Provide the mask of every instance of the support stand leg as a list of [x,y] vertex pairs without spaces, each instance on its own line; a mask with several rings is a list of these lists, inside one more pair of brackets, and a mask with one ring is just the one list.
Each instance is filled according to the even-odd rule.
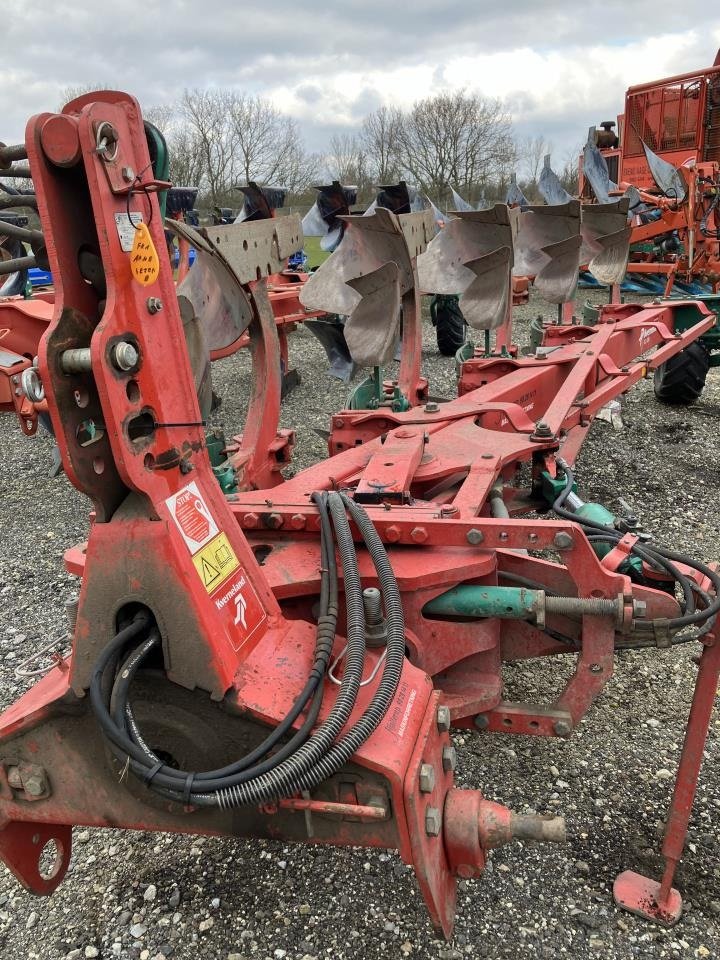
[[671,804],[666,826],[662,852],[665,859],[665,868],[661,883],[631,871],[625,871],[616,878],[613,889],[614,899],[619,906],[631,912],[669,926],[679,921],[682,910],[682,897],[672,884],[675,871],[683,852],[690,814],[695,795],[720,674],[720,645],[711,633],[706,638],[710,645],[704,647],[702,655]]

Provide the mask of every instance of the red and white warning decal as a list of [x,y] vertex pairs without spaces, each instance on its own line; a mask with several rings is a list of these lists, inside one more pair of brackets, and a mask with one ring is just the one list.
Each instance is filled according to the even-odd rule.
[[230,631],[233,647],[237,651],[249,640],[265,620],[267,615],[253,586],[241,566],[235,576],[213,592],[211,597],[218,611],[226,613],[227,618],[235,629]]
[[195,481],[192,481],[175,494],[166,499],[166,504],[182,535],[189,550],[193,555],[219,533],[219,529],[206,504]]

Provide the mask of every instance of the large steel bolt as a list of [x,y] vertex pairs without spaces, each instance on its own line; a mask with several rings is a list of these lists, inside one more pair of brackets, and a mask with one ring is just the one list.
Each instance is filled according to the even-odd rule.
[[42,796],[46,791],[46,782],[44,776],[39,773],[34,773],[24,778],[23,783],[25,791],[29,796],[36,797]]
[[112,357],[113,365],[119,370],[126,373],[136,367],[139,359],[139,354],[137,348],[130,342],[121,341],[114,346],[112,353]]
[[419,785],[421,793],[431,793],[435,786],[435,772],[433,766],[428,763],[423,763],[420,768],[419,779]]
[[442,764],[444,772],[454,772],[457,764],[457,753],[455,747],[451,745],[444,745],[442,753]]
[[553,541],[554,545],[557,549],[568,549],[573,546],[573,539],[567,532],[558,532],[555,536]]
[[425,819],[425,827],[427,835],[434,837],[439,835],[441,829],[442,823],[441,811],[437,808],[433,807],[429,807],[426,812]]
[[449,707],[445,705],[439,705],[437,711],[437,728],[440,733],[449,732],[451,724],[451,716]]
[[89,348],[72,348],[64,351],[60,356],[60,366],[63,373],[69,374],[87,372],[91,371],[91,353]]
[[466,533],[466,538],[469,544],[474,545],[478,545],[483,542],[484,537],[482,531],[475,528],[473,528]]

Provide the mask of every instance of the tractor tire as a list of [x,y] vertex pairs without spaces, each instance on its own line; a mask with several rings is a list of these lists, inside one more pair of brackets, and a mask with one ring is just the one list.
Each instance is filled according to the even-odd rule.
[[436,327],[437,346],[441,355],[450,357],[455,355],[465,342],[466,336],[466,326],[464,317],[459,307],[457,297],[447,296],[436,296],[431,306],[433,321]]
[[696,341],[672,357],[654,372],[654,392],[658,401],[668,404],[682,406],[691,404],[700,397],[704,387],[710,363],[709,353],[703,344]]

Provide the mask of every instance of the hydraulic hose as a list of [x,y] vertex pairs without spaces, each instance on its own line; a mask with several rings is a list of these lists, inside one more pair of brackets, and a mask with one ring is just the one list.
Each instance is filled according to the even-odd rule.
[[[705,624],[700,636],[709,631],[720,609],[720,576],[703,562],[660,546],[636,543],[631,549],[632,553],[651,565],[668,573],[682,588],[684,599],[683,615],[669,620],[664,624],[668,629],[677,631],[694,624]],[[553,509],[556,514],[577,523],[591,531],[598,531],[587,536],[590,542],[602,540],[616,544],[623,535],[615,528],[588,519],[564,509],[563,505],[572,491],[574,476],[568,465],[562,464],[566,479],[565,486],[553,504]],[[677,568],[676,561],[696,570],[712,582],[715,593],[714,599]],[[704,608],[697,610],[694,596],[696,592],[705,603]],[[648,621],[648,626],[652,627],[652,621]]]
[[[312,788],[341,768],[381,722],[396,692],[405,652],[404,623],[399,591],[381,540],[364,511],[336,493],[313,495],[321,520],[321,561],[320,613],[315,661],[309,679],[287,716],[252,753],[220,770],[198,773],[176,770],[163,764],[143,738],[129,702],[129,691],[136,673],[161,641],[156,629],[129,653],[123,652],[135,634],[121,633],[110,642],[97,660],[91,680],[91,703],[102,729],[119,761],[128,765],[131,771],[161,796],[188,804],[227,807],[265,802]],[[383,674],[373,699],[359,720],[341,737],[356,702],[365,660],[365,620],[357,558],[346,510],[351,508],[353,517],[360,528],[377,569],[388,616],[388,645]],[[344,575],[347,621],[347,665],[336,701],[325,722],[312,733],[321,707],[324,677],[336,632],[338,581],[332,537],[334,528]],[[268,755],[288,731],[310,699],[310,704],[303,724],[283,746]],[[106,690],[106,679],[123,659],[110,690]],[[150,622],[146,615],[142,628]]]

